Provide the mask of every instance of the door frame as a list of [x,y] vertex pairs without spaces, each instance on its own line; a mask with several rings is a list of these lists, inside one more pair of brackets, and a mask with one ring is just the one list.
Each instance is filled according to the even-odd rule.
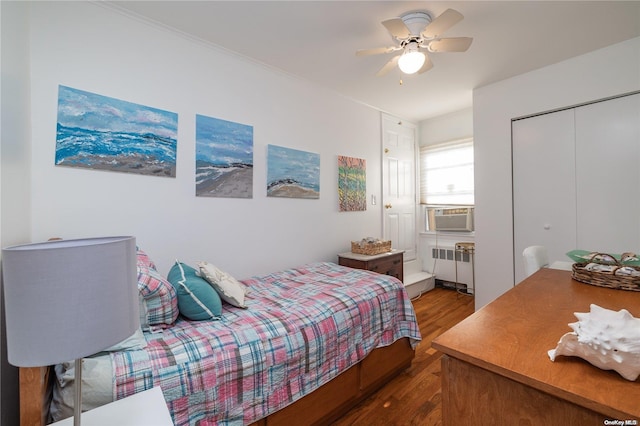
[[384,182],[385,176],[385,138],[388,122],[395,122],[397,127],[403,126],[410,127],[413,133],[413,157],[412,161],[414,170],[413,177],[413,209],[414,219],[413,223],[414,245],[413,250],[415,254],[415,258],[409,259],[404,258],[405,262],[416,261],[421,261],[419,250],[420,222],[419,187],[420,178],[419,177],[419,151],[418,128],[415,124],[385,113],[381,113],[381,136],[380,140],[381,154],[381,203],[380,201],[382,234],[384,237],[387,233],[385,215],[385,204],[387,204],[385,197],[385,186]]

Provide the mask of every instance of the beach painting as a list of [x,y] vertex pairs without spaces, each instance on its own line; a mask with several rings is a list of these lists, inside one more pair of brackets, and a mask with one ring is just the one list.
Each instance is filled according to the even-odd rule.
[[272,145],[267,145],[267,197],[274,197],[319,199],[320,191],[320,156],[319,154]]
[[338,179],[339,211],[366,211],[366,160],[364,159],[342,156],[338,156]]
[[253,126],[223,120],[202,115],[196,115],[196,197],[252,198],[253,194]]
[[59,166],[74,167],[168,177],[176,177],[176,159],[178,114],[60,85],[58,93],[58,107],[55,164]]

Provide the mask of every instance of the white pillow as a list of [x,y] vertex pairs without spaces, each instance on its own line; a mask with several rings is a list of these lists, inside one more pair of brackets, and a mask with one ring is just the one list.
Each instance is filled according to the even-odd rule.
[[[109,354],[107,354],[92,357],[84,358],[82,362],[82,411],[90,410],[114,401],[113,390],[113,371]],[[54,421],[58,421],[73,415],[74,411],[75,385],[75,361],[55,365],[54,370],[56,379],[53,388],[51,405],[49,413]]]
[[246,286],[233,277],[222,271],[212,264],[205,261],[197,262],[200,276],[210,283],[214,289],[218,292],[221,298],[228,303],[234,306],[242,308],[247,308],[244,301],[246,292]]

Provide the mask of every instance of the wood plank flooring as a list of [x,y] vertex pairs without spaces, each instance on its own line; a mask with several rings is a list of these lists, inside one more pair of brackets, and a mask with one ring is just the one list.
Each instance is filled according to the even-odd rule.
[[426,426],[442,424],[441,399],[441,353],[431,348],[431,341],[436,337],[474,312],[474,300],[472,296],[461,295],[452,290],[435,288],[413,301],[423,340],[416,350],[416,355],[410,368],[387,384],[332,425],[335,426],[364,426],[417,425]]

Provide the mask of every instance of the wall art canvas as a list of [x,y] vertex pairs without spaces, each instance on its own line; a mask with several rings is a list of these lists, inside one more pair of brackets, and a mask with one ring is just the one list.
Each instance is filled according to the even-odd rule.
[[318,199],[320,194],[320,156],[319,154],[272,145],[267,145],[267,162],[267,196],[276,197]]
[[338,179],[339,211],[362,211],[366,210],[366,160],[362,159],[344,156],[338,156]]
[[59,85],[55,164],[61,166],[95,169],[157,176],[176,177],[177,124],[178,114],[80,90]]
[[196,115],[196,196],[207,197],[252,198],[253,192],[253,130],[252,126],[200,115]]

